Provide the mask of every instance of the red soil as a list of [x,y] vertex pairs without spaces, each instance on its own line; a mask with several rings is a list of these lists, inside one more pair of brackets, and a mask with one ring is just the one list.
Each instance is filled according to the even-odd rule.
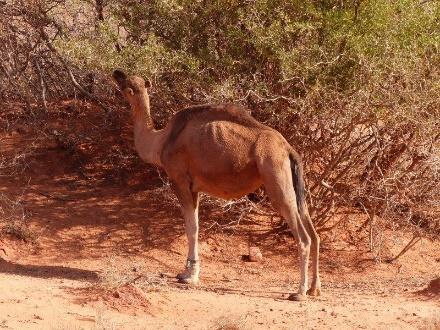
[[[178,284],[174,276],[184,264],[186,247],[183,225],[177,203],[157,170],[141,163],[130,149],[130,125],[91,130],[102,123],[102,112],[86,104],[78,115],[56,120],[64,109],[62,104],[54,108],[43,132],[58,131],[52,135],[41,134],[41,126],[31,127],[24,125],[0,134],[0,154],[5,160],[24,153],[24,162],[17,165],[18,171],[7,170],[0,178],[0,193],[19,201],[25,210],[25,217],[30,229],[36,236],[35,241],[26,243],[7,235],[0,236],[0,327],[16,329],[39,328],[100,328],[135,329],[154,328],[229,329],[351,328],[433,328],[439,324],[440,243],[424,240],[393,264],[377,263],[362,239],[355,243],[346,232],[362,223],[363,218],[357,214],[352,217],[348,226],[323,235],[321,263],[323,287],[323,296],[296,304],[285,299],[299,284],[296,250],[293,239],[281,229],[279,218],[253,212],[244,216],[237,225],[220,230],[221,226],[236,221],[240,213],[228,212],[205,199],[201,206],[201,231],[202,283],[194,289]],[[391,232],[384,234],[383,252],[395,256],[410,238],[405,233]],[[264,256],[261,262],[247,262],[241,257],[249,253],[249,245],[258,247]]]

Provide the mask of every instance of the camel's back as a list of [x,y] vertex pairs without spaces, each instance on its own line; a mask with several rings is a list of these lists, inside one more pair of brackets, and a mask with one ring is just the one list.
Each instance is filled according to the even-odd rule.
[[218,105],[204,105],[188,108],[175,114],[169,124],[169,128],[170,132],[165,142],[162,157],[166,157],[185,149],[185,153],[202,156],[212,155],[211,159],[215,159],[220,155],[230,154],[230,157],[234,158],[249,157],[258,138],[263,132],[269,132],[276,139],[286,140],[276,131],[253,118],[248,110],[233,104],[220,104]]
[[272,129],[260,123],[251,116],[249,111],[241,107],[231,104],[221,104],[219,105],[204,105],[188,108],[177,113],[172,119],[169,125],[170,132],[166,140],[162,156],[169,156],[185,149],[185,153],[190,154],[194,157],[198,156],[206,157],[209,153],[212,159],[217,158],[220,154],[230,153],[232,158],[239,157],[248,157],[249,151],[256,139],[259,132]]
[[172,126],[171,132],[167,140],[167,144],[172,144],[178,139],[183,130],[187,127],[189,123],[196,123],[200,125],[211,122],[226,121],[235,123],[245,127],[260,128],[268,128],[260,123],[251,116],[249,111],[243,108],[233,104],[209,104],[197,106],[187,108],[175,114],[170,123]]

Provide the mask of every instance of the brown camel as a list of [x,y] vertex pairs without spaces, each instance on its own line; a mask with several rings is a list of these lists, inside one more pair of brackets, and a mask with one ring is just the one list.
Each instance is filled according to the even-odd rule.
[[[300,266],[300,283],[298,292],[290,296],[290,300],[303,300],[307,295],[320,295],[319,262],[319,237],[311,221],[304,196],[304,185],[302,164],[299,156],[279,132],[258,122],[245,110],[232,104],[195,106],[176,113],[164,129],[155,131],[150,114],[149,98],[145,81],[138,76],[128,76],[121,71],[115,70],[113,77],[131,107],[134,121],[134,143],[139,156],[146,162],[162,167],[168,175],[175,193],[181,205],[188,242],[188,256],[185,270],[177,276],[181,282],[195,284],[199,281],[200,263],[198,253],[198,193],[203,192],[225,199],[237,198],[254,191],[263,184],[274,207],[283,217],[290,227],[298,246]],[[313,275],[310,289],[307,291],[307,277],[310,248],[311,250]]]

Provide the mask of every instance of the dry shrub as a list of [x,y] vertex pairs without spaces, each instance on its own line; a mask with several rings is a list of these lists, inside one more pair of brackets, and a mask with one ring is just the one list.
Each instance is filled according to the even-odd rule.
[[[394,105],[384,113],[365,112],[369,105],[362,95],[365,91],[359,91],[350,98],[342,99],[341,95],[324,96],[319,100],[310,100],[319,104],[310,106],[317,114],[311,112],[298,116],[292,128],[286,130],[290,135],[294,145],[299,146],[305,159],[309,192],[309,204],[312,210],[312,216],[319,231],[323,232],[328,231],[348,220],[349,215],[338,217],[339,221],[335,223],[333,215],[350,212],[350,208],[365,213],[369,219],[365,222],[359,224],[357,231],[370,230],[370,250],[374,249],[374,242],[385,229],[403,229],[411,231],[416,237],[438,238],[440,233],[440,204],[438,199],[440,188],[438,145],[440,137],[432,123],[426,123],[425,119],[411,120],[397,117],[403,115],[392,113],[402,110]],[[321,115],[318,111],[319,107],[330,107],[331,116]],[[400,91],[401,95],[406,93],[421,94],[421,90]],[[431,97],[430,102],[439,102]],[[332,109],[342,109],[336,112]]]
[[36,233],[29,229],[27,222],[27,215],[25,210],[19,199],[14,200],[10,199],[2,193],[0,193],[0,236],[6,236],[11,237],[32,243],[36,241]]
[[[79,26],[85,31],[89,29],[94,20],[86,19],[82,13],[77,11],[78,7],[72,9],[69,1],[47,0],[28,1],[22,0],[14,0],[8,2],[0,3],[0,44],[1,42],[0,54],[3,60],[0,66],[0,99],[10,101],[25,101],[28,114],[39,116],[41,111],[47,110],[48,104],[51,100],[85,97],[101,104],[101,100],[97,98],[95,92],[108,95],[110,90],[106,84],[102,84],[102,76],[82,70],[66,61],[53,44],[57,40],[68,34],[76,34],[78,26],[77,22],[83,17],[85,22]],[[87,6],[85,1],[82,6]],[[82,9],[87,13],[87,8]],[[61,16],[61,20],[56,19]]]
[[[415,237],[439,238],[440,234],[439,129],[439,71],[438,2],[407,0],[397,2],[365,0],[352,2],[330,1],[303,4],[280,1],[231,2],[227,4],[193,2],[181,7],[175,2],[81,1],[77,2],[38,0],[28,6],[26,1],[14,1],[0,5],[0,41],[5,45],[0,52],[5,61],[0,66],[1,98],[14,98],[28,102],[28,107],[41,110],[47,107],[47,101],[82,96],[99,103],[106,110],[105,123],[71,139],[77,128],[71,127],[59,132],[61,144],[76,154],[92,140],[96,147],[103,131],[116,127],[114,134],[122,134],[117,121],[127,120],[127,116],[109,106],[114,100],[111,84],[103,77],[116,67],[127,69],[131,73],[143,75],[153,81],[151,94],[155,120],[162,127],[171,114],[185,106],[206,102],[234,101],[249,107],[256,118],[281,132],[303,156],[307,173],[308,197],[313,219],[320,232],[330,231],[350,218],[343,213],[365,213],[369,221],[357,224],[356,235],[368,233],[370,248],[380,258],[380,236],[385,228],[411,230]],[[98,153],[94,159],[80,160],[84,169],[98,163],[121,175],[128,166],[133,172],[141,170],[133,153],[125,151],[129,141],[120,138],[110,153]],[[242,213],[254,206],[241,199],[233,209]]]

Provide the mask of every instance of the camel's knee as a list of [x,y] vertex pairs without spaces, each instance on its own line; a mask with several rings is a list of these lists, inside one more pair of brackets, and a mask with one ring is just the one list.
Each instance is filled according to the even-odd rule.
[[318,234],[317,235],[316,231],[315,231],[310,234],[311,242],[312,246],[317,247],[319,247],[320,243],[320,238]]
[[307,234],[302,234],[304,235],[300,235],[300,240],[298,243],[298,245],[300,249],[303,254],[307,253],[308,254],[310,250],[312,243],[312,241],[309,235]]

